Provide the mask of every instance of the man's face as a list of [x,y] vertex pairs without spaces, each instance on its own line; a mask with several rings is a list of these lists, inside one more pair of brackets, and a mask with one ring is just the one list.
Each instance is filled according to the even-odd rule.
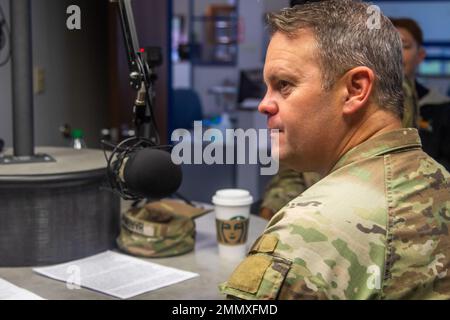
[[401,27],[396,29],[399,31],[402,42],[403,50],[402,49],[403,57],[403,62],[404,72],[407,77],[411,79],[415,78],[415,74],[418,67],[420,63],[424,60],[425,56],[425,52],[423,48],[419,46],[419,45],[415,40],[411,33],[406,29]]
[[268,129],[279,129],[279,144],[278,149],[280,161],[292,168],[301,171],[315,171],[320,172],[336,144],[340,136],[340,122],[342,118],[337,97],[333,89],[327,92],[322,88],[322,73],[315,54],[316,42],[310,30],[302,30],[296,38],[292,39],[280,33],[274,34],[268,48],[264,71],[264,77],[267,87],[266,95],[259,105],[259,111],[268,116]]

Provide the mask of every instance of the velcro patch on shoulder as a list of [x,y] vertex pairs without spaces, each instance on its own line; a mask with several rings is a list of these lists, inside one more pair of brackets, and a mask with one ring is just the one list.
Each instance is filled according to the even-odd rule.
[[263,235],[261,239],[260,240],[257,251],[264,253],[270,253],[274,252],[276,247],[278,243],[278,238],[274,235],[270,234],[266,234],[268,235]]
[[249,251],[249,253],[258,253],[256,252],[265,253],[273,253],[275,250],[279,240],[278,239],[275,235],[269,234],[263,234],[258,238],[252,246]]
[[263,279],[265,273],[267,269],[271,264],[271,259],[268,257],[260,255],[250,255],[242,262],[240,264],[233,273],[227,283],[229,287],[250,293],[255,294],[258,290]]

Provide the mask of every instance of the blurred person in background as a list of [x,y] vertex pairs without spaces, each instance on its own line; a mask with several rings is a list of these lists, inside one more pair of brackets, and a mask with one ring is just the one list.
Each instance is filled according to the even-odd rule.
[[426,152],[449,170],[450,168],[450,98],[431,88],[427,88],[417,80],[417,74],[419,66],[424,60],[426,56],[426,52],[424,46],[424,38],[422,29],[416,21],[410,18],[391,18],[392,23],[397,29],[400,34],[402,42],[403,63],[405,78],[403,86],[405,93],[405,101],[410,103],[405,106],[403,121],[404,127],[418,127],[424,151]]

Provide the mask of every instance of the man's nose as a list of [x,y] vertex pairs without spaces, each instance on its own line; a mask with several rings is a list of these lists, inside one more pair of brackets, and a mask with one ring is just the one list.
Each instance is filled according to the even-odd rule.
[[258,107],[258,111],[266,115],[273,115],[277,113],[278,112],[278,108],[276,103],[272,100],[266,96],[260,103]]

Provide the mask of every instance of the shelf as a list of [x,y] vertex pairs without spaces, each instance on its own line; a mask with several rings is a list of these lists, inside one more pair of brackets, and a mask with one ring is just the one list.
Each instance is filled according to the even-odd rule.
[[234,66],[237,64],[238,48],[238,37],[239,21],[237,8],[239,4],[231,5],[220,3],[213,3],[205,7],[204,11],[204,15],[192,15],[195,10],[191,7],[191,19],[190,36],[191,42],[190,44],[191,60],[194,65],[198,65],[209,66],[213,65],[226,66]]

